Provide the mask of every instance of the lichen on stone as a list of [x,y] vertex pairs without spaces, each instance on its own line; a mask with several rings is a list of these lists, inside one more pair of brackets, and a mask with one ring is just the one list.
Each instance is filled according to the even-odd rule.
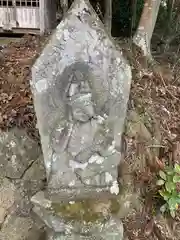
[[63,218],[69,221],[72,220],[84,221],[86,223],[90,223],[97,222],[101,221],[111,215],[118,213],[119,207],[120,209],[120,204],[116,198],[110,198],[112,199],[107,199],[104,201],[89,199],[72,201],[64,203],[61,202],[57,203],[56,202],[52,203],[51,207],[51,211],[53,211],[56,215],[63,216]]

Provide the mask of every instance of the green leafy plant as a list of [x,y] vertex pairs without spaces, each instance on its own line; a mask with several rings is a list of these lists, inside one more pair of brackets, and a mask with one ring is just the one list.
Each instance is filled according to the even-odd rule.
[[178,192],[178,188],[177,187],[178,183],[180,183],[180,165],[176,164],[175,163],[174,167],[168,167],[163,171],[159,171],[159,178],[156,184],[159,186],[161,186],[161,190],[160,188],[159,193],[161,195],[165,202],[165,204],[161,206],[160,211],[164,213],[164,212],[169,211],[172,217],[174,218],[176,214],[177,209],[179,208],[180,202],[180,192]]

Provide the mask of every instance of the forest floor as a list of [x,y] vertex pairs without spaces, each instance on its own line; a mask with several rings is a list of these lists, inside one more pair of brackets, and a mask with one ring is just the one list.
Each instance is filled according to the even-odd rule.
[[[134,163],[139,163],[137,167],[130,167],[134,178],[135,189],[140,192],[141,199],[143,203],[140,211],[136,211],[129,215],[125,221],[125,225],[130,239],[157,239],[161,240],[168,239],[180,239],[180,213],[178,209],[175,219],[171,218],[168,214],[163,217],[160,213],[159,209],[163,202],[158,193],[158,188],[156,183],[159,170],[164,170],[165,166],[173,166],[175,163],[180,164],[180,123],[179,119],[180,109],[180,74],[179,47],[177,43],[164,52],[158,45],[155,40],[152,45],[154,63],[152,66],[148,66],[147,60],[143,57],[137,48],[129,48],[129,52],[133,52],[132,58],[129,58],[131,62],[133,75],[130,97],[130,108],[134,107],[139,116],[140,121],[144,124],[151,136],[155,141],[150,145],[147,141],[146,133],[142,131],[140,138],[134,136],[133,141],[136,151],[136,156],[141,158],[138,162],[137,158]],[[133,157],[127,157],[130,165]],[[145,163],[143,163],[144,158],[140,156],[145,156]],[[129,136],[127,136],[127,142],[129,142]],[[127,56],[127,46],[125,50]],[[132,145],[131,139],[130,144]]]
[[[160,63],[155,65],[152,70],[145,68],[140,55],[133,56],[135,62],[132,64],[133,78],[129,103],[129,109],[135,108],[144,124],[151,136],[157,138],[159,142],[152,146],[148,146],[148,154],[152,155],[145,165],[135,168],[131,171],[136,191],[139,191],[141,200],[143,206],[140,211],[136,211],[128,215],[124,220],[125,228],[127,236],[131,240],[157,239],[162,240],[166,239],[180,239],[180,235],[174,238],[174,233],[164,237],[158,227],[156,214],[154,212],[158,211],[158,201],[156,200],[157,192],[155,181],[158,171],[166,165],[171,165],[175,163],[180,164],[180,123],[179,119],[180,113],[180,58],[177,52],[177,46],[173,46],[165,53],[161,51],[157,54],[157,46],[153,46],[156,54],[154,57]],[[0,129],[5,131],[15,126],[26,129],[28,134],[39,142],[39,135],[36,126],[36,119],[33,106],[33,101],[29,83],[31,76],[31,67],[35,60],[39,55],[43,47],[47,41],[48,37],[42,37],[26,36],[17,42],[8,43],[7,47],[0,53]],[[140,142],[135,138],[130,138],[125,133],[125,140],[129,145],[133,145],[136,152],[144,151],[142,147],[145,143]],[[169,216],[167,218],[173,230],[180,222],[180,214],[173,221]],[[127,162],[132,166],[132,159],[128,153],[126,157]]]

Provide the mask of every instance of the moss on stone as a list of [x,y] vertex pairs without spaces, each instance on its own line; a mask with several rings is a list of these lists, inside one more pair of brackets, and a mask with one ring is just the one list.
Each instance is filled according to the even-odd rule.
[[[103,207],[103,204],[106,205],[106,203],[104,204],[103,201],[97,201],[93,199],[90,199],[86,200],[76,201],[65,203],[64,202],[58,203],[52,203],[52,211],[56,214],[60,216],[63,216],[64,219],[69,220],[73,220],[84,221],[87,223],[91,222],[95,222],[103,220],[105,218],[102,205]],[[114,198],[110,199],[107,200],[109,201],[108,214],[106,215],[116,214],[118,211],[120,206],[118,200]],[[98,205],[99,203],[99,209],[102,209],[102,211],[97,211]]]

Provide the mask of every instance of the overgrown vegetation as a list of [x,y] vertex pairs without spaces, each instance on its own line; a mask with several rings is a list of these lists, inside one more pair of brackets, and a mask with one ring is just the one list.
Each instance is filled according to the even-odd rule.
[[162,205],[160,209],[163,213],[167,211],[169,211],[172,217],[174,218],[176,214],[176,209],[177,211],[180,205],[180,193],[178,189],[178,185],[180,182],[180,166],[179,164],[175,164],[174,167],[166,167],[164,171],[160,170],[159,173],[159,180],[157,181],[157,185],[162,187],[161,188],[159,191],[159,193],[162,197],[165,202],[166,203]]

